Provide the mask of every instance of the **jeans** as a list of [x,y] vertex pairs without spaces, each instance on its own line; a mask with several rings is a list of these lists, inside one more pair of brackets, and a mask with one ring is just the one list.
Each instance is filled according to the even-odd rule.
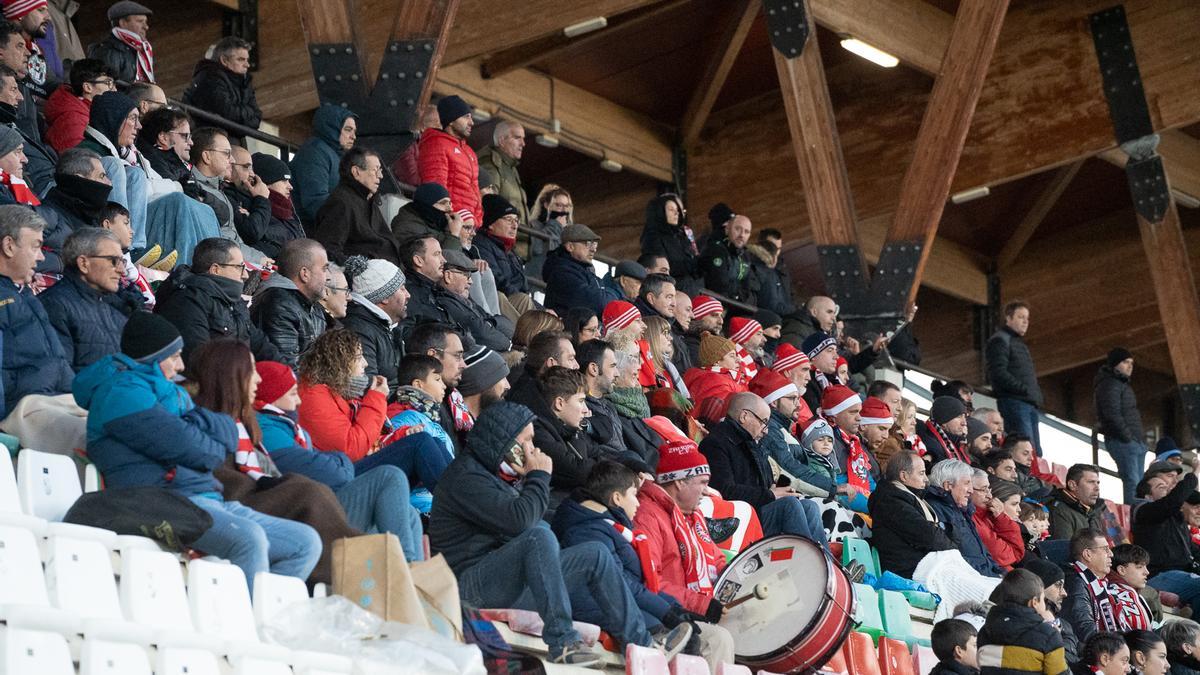
[[422,528],[418,511],[409,504],[410,495],[408,479],[405,473],[397,467],[384,465],[377,467],[358,476],[349,482],[333,490],[346,513],[349,525],[365,532],[375,531],[395,534],[399,539],[406,558],[410,562],[423,560]]
[[824,548],[828,548],[828,540],[822,523],[820,507],[813,501],[794,497],[781,497],[757,509],[764,536],[773,536],[781,534],[788,534],[802,536],[818,544]]
[[317,563],[322,551],[322,542],[316,531],[306,524],[282,518],[265,515],[234,501],[223,501],[202,496],[193,496],[189,499],[212,516],[213,524],[194,544],[194,548],[228,560],[242,569],[252,593],[255,575],[260,571],[307,579]]
[[177,264],[190,264],[194,248],[202,239],[220,237],[217,219],[211,207],[188,197],[182,193],[168,193],[150,202],[147,213],[147,228],[143,237],[144,245],[161,245],[164,258],[173,250],[178,252]]
[[1039,416],[1037,407],[1023,401],[1012,399],[997,399],[997,406],[1005,425],[1006,434],[1019,433],[1024,434],[1032,440],[1037,456],[1043,456],[1042,449],[1040,445]]
[[1117,464],[1119,474],[1123,483],[1123,503],[1133,505],[1135,498],[1136,486],[1141,480],[1145,471],[1145,459],[1148,449],[1146,445],[1138,441],[1125,442],[1113,439],[1106,439],[1106,448]]
[[112,183],[112,187],[108,200],[126,207],[130,212],[130,225],[133,232],[131,249],[146,248],[147,230],[148,180],[144,171],[139,167],[132,166],[112,155],[101,157],[101,163]]
[[1189,604],[1194,613],[1200,613],[1200,575],[1178,570],[1168,570],[1149,578],[1148,585],[1160,591],[1166,591],[1178,595],[1181,601]]
[[361,475],[379,466],[390,465],[400,468],[408,476],[409,484],[422,486],[433,492],[439,478],[449,464],[451,459],[443,446],[429,434],[424,432],[414,434],[398,440],[363,458],[354,464],[356,475]]
[[558,656],[564,648],[580,641],[581,637],[572,626],[571,598],[587,595],[594,598],[606,620],[599,625],[622,644],[629,643],[648,646],[653,642],[644,625],[640,611],[621,576],[622,572],[613,556],[597,542],[589,542],[562,550],[552,532],[545,526],[535,526],[522,533],[458,576],[460,594],[464,604],[481,608],[499,608],[525,605],[536,611],[544,621],[543,638],[549,647],[551,658]]

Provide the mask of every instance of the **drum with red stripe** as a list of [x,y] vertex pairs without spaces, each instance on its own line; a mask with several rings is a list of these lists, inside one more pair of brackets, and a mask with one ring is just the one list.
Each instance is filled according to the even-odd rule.
[[734,637],[736,662],[758,669],[781,673],[810,672],[820,667],[840,648],[853,626],[854,598],[852,585],[845,573],[821,547],[804,538],[787,534],[760,540],[746,548],[729,563],[715,584],[715,598],[729,608],[721,623]]

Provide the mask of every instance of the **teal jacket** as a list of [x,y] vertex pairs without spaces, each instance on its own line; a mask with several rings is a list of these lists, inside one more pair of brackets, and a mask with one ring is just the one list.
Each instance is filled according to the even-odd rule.
[[292,170],[293,201],[302,222],[307,226],[313,224],[317,212],[339,181],[338,166],[343,152],[338,141],[342,127],[346,119],[355,116],[349,109],[325,103],[315,113],[312,125],[314,135],[303,144],[289,164]]

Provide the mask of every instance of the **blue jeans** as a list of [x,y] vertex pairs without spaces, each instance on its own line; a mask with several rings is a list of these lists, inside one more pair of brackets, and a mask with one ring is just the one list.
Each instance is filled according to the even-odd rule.
[[1148,449],[1146,445],[1138,441],[1125,442],[1112,439],[1106,439],[1106,448],[1117,464],[1119,474],[1123,483],[1123,499],[1125,504],[1133,505],[1136,495],[1136,487],[1143,477],[1145,469],[1145,459]]
[[223,501],[202,496],[193,496],[189,499],[213,517],[213,526],[194,542],[194,548],[228,560],[242,569],[252,592],[255,575],[260,571],[307,579],[317,563],[322,551],[322,542],[316,531],[304,523],[262,514],[234,501]]
[[1181,601],[1189,604],[1194,613],[1200,613],[1200,575],[1177,570],[1172,570],[1159,573],[1149,579],[1148,585],[1160,591],[1166,591],[1178,595]]
[[824,548],[828,548],[828,541],[822,522],[820,508],[815,501],[793,497],[781,497],[757,509],[764,536],[773,536],[781,534],[788,534],[802,536],[820,545]]
[[130,212],[130,225],[133,232],[131,249],[145,248],[147,239],[148,179],[141,167],[135,167],[114,156],[101,157],[101,163],[112,183],[112,187],[108,200],[126,207]]
[[549,647],[551,657],[559,656],[563,648],[582,640],[572,625],[571,598],[588,596],[594,599],[605,619],[600,626],[622,644],[631,643],[649,647],[653,641],[643,622],[642,615],[622,577],[623,573],[612,555],[599,542],[587,542],[561,551],[556,537],[546,526],[535,526],[522,533],[458,576],[460,595],[466,605],[482,608],[524,607],[535,610],[544,621],[543,638]]
[[1024,434],[1032,440],[1037,456],[1043,456],[1042,449],[1040,445],[1039,420],[1038,408],[1026,402],[1014,399],[997,399],[997,408],[1003,418],[1006,434],[1019,433]]
[[406,558],[410,562],[423,560],[422,530],[419,513],[409,502],[410,498],[409,484],[406,474],[395,466],[380,466],[358,476],[349,482],[333,490],[346,512],[348,523],[356,529],[366,532],[374,531],[394,533],[399,539]]
[[148,205],[146,231],[143,236],[144,246],[158,244],[163,248],[162,256],[167,256],[173,250],[178,252],[177,264],[190,264],[194,248],[202,239],[219,237],[220,233],[216,216],[211,207],[188,197],[182,193],[170,193],[154,200]]
[[410,485],[424,487],[431,491],[436,487],[438,479],[452,460],[442,445],[428,433],[421,432],[400,439],[361,459],[354,465],[356,474],[360,475],[379,466],[390,465],[400,468],[408,477]]

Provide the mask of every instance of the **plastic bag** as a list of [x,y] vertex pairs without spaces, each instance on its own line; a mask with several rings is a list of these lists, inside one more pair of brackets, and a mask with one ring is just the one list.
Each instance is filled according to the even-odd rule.
[[423,628],[385,621],[340,595],[290,604],[286,611],[280,612],[263,628],[268,639],[290,649],[334,653],[354,658],[356,675],[392,674],[401,675],[486,675],[482,654],[475,645],[462,645]]

